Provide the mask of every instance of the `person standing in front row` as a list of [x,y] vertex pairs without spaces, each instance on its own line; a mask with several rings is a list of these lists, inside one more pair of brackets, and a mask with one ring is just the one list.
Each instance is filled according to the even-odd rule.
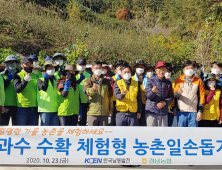
[[183,67],[183,73],[185,74],[176,79],[176,84],[174,90],[175,97],[177,98],[177,102],[178,110],[177,115],[178,127],[198,127],[198,123],[202,118],[202,114],[204,109],[205,99],[205,91],[202,80],[198,78],[194,75],[195,67],[195,63],[192,61],[188,60],[184,62]]
[[56,84],[57,80],[54,75],[56,69],[56,65],[57,66],[53,60],[49,60],[45,62],[44,67],[45,72],[46,72],[43,77],[39,78],[37,81],[38,88],[37,91],[38,111],[40,114],[41,122],[41,126],[59,126],[59,119],[57,115],[58,109],[58,102],[57,104],[58,96],[58,91],[56,87]]
[[116,117],[116,126],[137,126],[137,120],[141,118],[142,106],[142,100],[141,95],[140,86],[139,82],[136,81],[131,78],[132,70],[130,66],[128,65],[123,65],[121,68],[121,75],[122,79],[114,83],[114,92],[116,99],[116,108],[117,112]]
[[156,76],[151,78],[147,80],[146,87],[145,92],[146,90],[146,95],[147,99],[146,104],[146,114],[147,126],[164,126],[164,127],[168,126],[168,107],[172,102],[174,98],[171,82],[165,78],[165,74],[167,71],[166,66],[164,62],[159,62],[156,66],[155,68]]
[[16,116],[17,124],[17,125],[21,125],[23,126],[30,125],[37,126],[39,117],[38,111],[37,98],[37,79],[38,79],[37,75],[32,72],[33,70],[33,61],[29,58],[24,58],[22,61],[22,66],[23,70],[21,72],[14,76],[14,84],[15,90],[17,94],[17,105],[18,107]]
[[108,116],[113,114],[113,105],[113,99],[112,101],[113,91],[109,80],[105,79],[102,75],[102,63],[98,61],[94,61],[92,65],[92,69],[93,73],[92,77],[88,78],[85,82],[83,88],[83,89],[86,95],[87,94],[89,102],[89,109],[87,113],[87,116],[88,126],[107,126],[108,124]]
[[0,73],[2,76],[4,80],[5,96],[5,101],[4,105],[5,111],[2,115],[1,125],[3,125],[8,126],[9,124],[10,118],[12,122],[12,125],[16,125],[16,121],[17,103],[17,94],[16,94],[14,85],[13,80],[14,76],[18,73],[19,73],[19,65],[21,65],[19,60],[16,56],[10,55],[8,57],[7,55],[5,62],[4,61],[5,69],[4,71]]
[[206,102],[206,103],[204,107],[203,115],[202,116],[202,120],[200,121],[198,126],[201,127],[220,127],[220,125],[222,122],[222,102],[221,93],[221,89],[218,89],[217,84],[218,83],[220,83],[220,80],[216,79],[216,75],[212,73],[208,73],[206,79],[204,83],[205,85],[205,90],[206,98],[205,96]]
[[62,78],[57,81],[57,85],[56,86],[58,90],[58,114],[61,126],[77,126],[78,120],[79,111],[80,99],[80,95],[79,86],[77,82],[76,81],[75,70],[74,66],[70,65],[67,65],[62,73]]

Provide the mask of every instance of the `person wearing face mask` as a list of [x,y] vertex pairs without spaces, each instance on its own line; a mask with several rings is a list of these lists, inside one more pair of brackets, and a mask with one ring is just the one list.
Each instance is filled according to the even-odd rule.
[[[0,113],[1,115],[5,112],[4,105],[5,101],[5,97],[4,84],[3,78],[0,74]],[[1,124],[1,117],[0,118],[0,126]]]
[[105,78],[110,81],[111,81],[111,77],[107,74],[108,70],[110,69],[108,64],[106,63],[108,62],[103,61],[102,63],[102,67],[103,71],[102,69],[102,74],[104,77]]
[[79,72],[76,76],[76,79],[79,84],[80,96],[81,103],[80,106],[82,109],[81,108],[82,114],[82,116],[81,114],[79,125],[82,126],[86,126],[87,118],[88,101],[87,96],[83,91],[83,87],[85,80],[91,77],[91,73],[90,75],[89,73],[85,71],[86,67],[86,60],[81,58],[80,57],[77,61],[76,67]]
[[177,100],[178,111],[177,112],[177,117],[178,127],[196,127],[198,126],[198,122],[202,119],[202,114],[204,109],[205,99],[205,91],[202,80],[194,76],[195,66],[194,62],[189,60],[188,60],[184,62],[183,67],[183,73],[185,74],[176,79],[176,84],[174,90],[175,97]]
[[83,90],[88,97],[89,103],[89,109],[87,113],[87,116],[88,126],[107,126],[108,124],[108,115],[112,116],[113,112],[113,99],[112,101],[113,91],[109,80],[105,79],[103,75],[102,74],[102,63],[98,61],[94,61],[92,65],[92,69],[93,75],[84,82]]
[[160,127],[160,126],[164,127],[168,126],[168,106],[173,102],[174,96],[173,94],[171,82],[165,78],[165,73],[166,75],[167,70],[166,66],[164,62],[159,62],[156,66],[155,68],[156,76],[149,79],[148,80],[146,84],[146,88],[145,88],[147,100],[146,103],[146,114],[147,126],[156,126]]
[[[222,83],[221,85],[222,77],[221,73],[222,67],[222,63],[218,62],[214,61],[216,62],[211,63],[211,73],[215,74],[217,79],[221,81],[219,82],[217,82],[217,87],[218,89],[222,89]],[[204,80],[205,82],[205,79]]]
[[57,85],[56,86],[58,90],[58,114],[61,126],[77,126],[79,113],[80,97],[80,93],[79,86],[76,80],[75,70],[74,66],[70,65],[67,65],[62,73],[62,78],[57,81]]
[[152,77],[154,76],[154,67],[149,64],[147,64],[145,69],[145,73],[146,77],[144,80],[145,88],[146,86],[147,80]]
[[116,126],[137,126],[137,120],[141,118],[142,106],[142,100],[139,82],[136,81],[131,78],[132,71],[130,66],[128,65],[122,65],[121,70],[121,75],[122,79],[114,83],[114,92],[116,99],[116,108],[117,112],[116,117]]
[[33,61],[29,58],[25,57],[22,61],[22,65],[23,69],[20,73],[16,74],[14,78],[14,84],[15,90],[17,94],[17,104],[18,108],[17,110],[16,119],[17,125],[22,125],[24,126],[29,125],[33,125],[37,126],[39,117],[38,111],[37,98],[37,79],[38,79],[37,75],[32,72],[33,70]]
[[19,71],[18,67],[20,62],[18,58],[16,56],[10,55],[8,56],[7,56],[5,61],[4,63],[5,67],[5,71],[4,71],[0,73],[2,76],[4,81],[5,97],[5,101],[4,106],[5,109],[4,114],[1,115],[2,118],[1,125],[8,125],[9,123],[10,117],[12,121],[12,125],[16,125],[16,121],[17,103],[17,97],[14,86],[13,81],[14,76],[19,72]]
[[219,127],[222,122],[222,106],[221,89],[216,89],[216,84],[220,82],[220,80],[216,79],[216,75],[212,73],[208,74],[205,81],[204,80],[205,88],[205,95],[206,103],[204,107],[203,116],[202,114],[202,119],[199,123],[199,127]]
[[149,64],[148,64],[145,69],[145,74],[147,79],[151,78],[151,76],[152,78],[154,74],[154,70],[153,66],[152,66]]
[[[167,72],[165,74],[165,78],[171,82],[172,86],[172,91],[174,91],[175,84],[175,80],[171,79],[171,77],[174,72],[175,67],[174,66],[172,63],[165,63],[167,70]],[[174,117],[175,115],[176,117],[176,111],[175,100],[167,107],[169,108],[168,119],[168,126],[171,127],[173,123]]]
[[32,55],[28,57],[33,61],[33,73],[37,75],[37,77],[40,77],[38,78],[42,77],[42,72],[37,69],[38,65],[38,56],[36,55]]
[[142,108],[141,117],[138,121],[139,126],[146,126],[145,113],[146,96],[145,91],[146,82],[147,78],[146,79],[145,71],[146,65],[143,60],[139,59],[140,60],[136,60],[135,64],[133,66],[133,70],[134,68],[136,72],[134,76],[132,76],[132,79],[138,82],[139,82],[141,92],[142,100]]
[[53,61],[59,66],[58,71],[55,72],[54,76],[55,76],[57,80],[61,78],[62,76],[62,71],[63,71],[65,66],[64,66],[66,62],[67,59],[66,58],[63,54],[59,53],[55,53],[52,58]]
[[[115,73],[116,73],[113,77],[112,75],[111,81],[111,85],[113,89],[113,93],[114,91],[114,84],[115,82],[120,80],[122,79],[121,74],[121,69],[122,65],[127,64],[129,64],[125,61],[121,60],[117,60],[113,65],[113,69],[115,69]],[[114,94],[113,96],[113,116],[112,114],[110,125],[112,126],[116,126],[116,99]]]
[[38,79],[37,82],[38,88],[37,97],[38,107],[38,111],[40,115],[41,121],[41,126],[59,126],[59,119],[57,115],[58,109],[58,102],[57,104],[58,96],[58,91],[56,87],[57,80],[54,75],[55,71],[57,68],[57,66],[53,60],[49,60],[45,62],[44,67],[45,72],[44,76]]

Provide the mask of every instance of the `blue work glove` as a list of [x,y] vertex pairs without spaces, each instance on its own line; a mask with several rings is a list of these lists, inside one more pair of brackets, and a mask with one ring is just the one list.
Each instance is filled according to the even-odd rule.
[[70,90],[69,89],[71,82],[68,80],[66,80],[64,88],[64,92],[65,90],[66,92]]
[[49,76],[46,72],[44,75],[44,79],[49,79]]
[[82,72],[78,81],[77,79],[77,82],[79,85],[82,81],[83,79],[84,81],[85,77]]
[[14,76],[13,75],[9,73],[6,80],[9,81],[11,81],[12,80]]

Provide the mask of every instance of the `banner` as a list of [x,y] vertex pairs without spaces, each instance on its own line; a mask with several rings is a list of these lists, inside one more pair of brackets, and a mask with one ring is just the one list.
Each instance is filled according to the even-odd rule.
[[63,127],[59,126],[33,126],[6,126],[0,128],[0,164],[35,165],[122,165],[222,165],[222,128],[196,128],[162,127],[116,127],[108,126],[104,127],[70,126]]

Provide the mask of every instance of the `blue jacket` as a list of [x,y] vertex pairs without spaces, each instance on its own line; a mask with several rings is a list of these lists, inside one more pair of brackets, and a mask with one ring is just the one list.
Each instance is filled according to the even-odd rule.
[[[156,76],[147,80],[145,91],[146,91],[146,98],[147,96],[146,105],[146,109],[145,107],[146,113],[160,115],[167,115],[168,113],[168,104],[169,106],[172,102],[174,98],[173,92],[172,89],[172,85],[170,81],[165,79],[160,79]],[[166,105],[161,109],[159,109],[156,104],[162,101],[166,101]],[[152,88],[155,86],[156,86],[158,90],[158,92],[156,93],[152,92]]]

